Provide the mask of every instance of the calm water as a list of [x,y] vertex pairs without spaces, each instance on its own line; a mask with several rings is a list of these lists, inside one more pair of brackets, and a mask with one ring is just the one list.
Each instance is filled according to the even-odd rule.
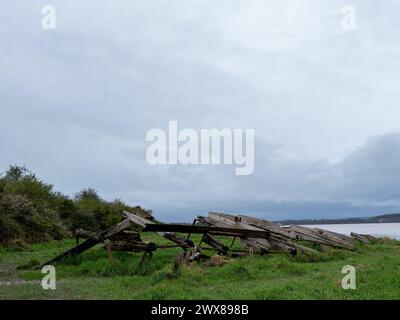
[[375,236],[386,236],[397,239],[400,239],[400,223],[374,223],[370,224],[339,224],[317,225],[308,225],[305,227],[315,227],[323,229],[348,235],[353,232],[364,234],[369,234]]

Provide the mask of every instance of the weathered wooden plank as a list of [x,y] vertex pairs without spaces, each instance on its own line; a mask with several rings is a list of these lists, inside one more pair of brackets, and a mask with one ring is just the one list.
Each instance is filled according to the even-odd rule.
[[127,219],[114,226],[100,233],[99,240],[89,239],[82,243],[64,252],[52,259],[43,264],[42,266],[47,265],[52,265],[64,260],[68,257],[76,255],[81,253],[89,249],[108,238],[117,233],[123,230],[128,228],[131,224],[130,220]]
[[[153,230],[156,232],[161,236],[175,243],[180,245],[185,251],[187,248],[194,247],[194,245],[192,241],[188,239],[186,239],[175,234],[175,232],[180,232],[178,231],[168,232],[164,232],[170,230]],[[148,230],[148,228],[159,226],[159,224],[156,224],[152,221],[128,212],[124,211],[123,210],[123,215],[133,223],[138,225],[144,228],[144,230]]]
[[77,255],[91,248],[97,244],[99,243],[99,241],[88,239],[80,244],[66,251],[52,259],[42,264],[41,267],[45,266],[46,265],[54,265],[62,261],[68,257]]
[[[225,227],[236,228],[242,230],[265,231],[269,232],[269,231],[256,227],[245,224],[241,222],[233,216],[225,214],[220,213],[210,212],[207,217],[198,217],[199,220],[208,224],[220,227]],[[270,241],[270,234],[268,238],[262,238],[250,236],[246,237],[246,239],[241,238],[241,246],[249,248],[258,252],[265,253],[269,252],[272,247]]]
[[190,239],[184,238],[175,234],[176,233],[164,233],[163,237],[175,243],[184,249],[187,248],[192,248],[195,246],[193,242]]
[[294,225],[290,226],[290,230],[291,230],[295,233],[298,240],[304,240],[335,247],[343,248],[347,249],[352,250],[354,249],[354,245],[351,243],[344,242],[337,239],[332,238],[334,237],[329,237],[325,234],[319,234],[321,233],[315,231],[310,228],[305,227],[301,226]]
[[179,224],[148,224],[142,231],[149,231],[158,232],[162,231],[167,232],[175,232],[184,233],[201,234],[208,233],[214,235],[221,235],[243,237],[252,237],[257,238],[268,239],[270,235],[268,231],[262,230],[241,229],[226,227],[204,226],[199,225]]
[[251,230],[257,230],[261,231],[265,230],[255,226],[250,225],[246,223],[241,222],[239,217],[234,216],[226,214],[213,212],[209,212],[208,214],[208,218],[215,221],[216,222],[220,222],[230,226],[234,228],[244,229]]
[[146,225],[150,224],[154,224],[154,222],[150,220],[146,219],[135,214],[130,213],[126,211],[123,211],[123,215],[128,219],[135,224],[140,226],[144,228]]
[[297,252],[301,252],[309,254],[313,254],[316,255],[320,253],[316,250],[306,246],[298,244],[299,243],[292,243],[292,244],[296,249]]
[[238,215],[239,219],[240,217],[240,222],[244,223],[261,228],[262,229],[268,230],[272,235],[274,234],[278,235],[294,240],[296,239],[296,235],[291,232],[293,231],[285,229],[274,223],[267,220],[247,216],[243,215]]
[[271,245],[273,250],[285,252],[287,252],[294,256],[298,253],[297,252],[295,245],[294,247],[293,244],[287,241],[282,241],[281,239],[275,238],[271,238],[270,241]]
[[253,239],[245,238],[241,238],[240,240],[241,246],[249,249],[255,252],[263,254],[266,254],[270,252],[270,244],[268,247],[264,245]]
[[[272,236],[276,228],[272,227],[271,223],[267,222],[265,223],[255,223],[257,219],[252,219],[253,224],[247,222],[250,222],[249,217],[243,216],[235,216],[227,214],[220,213],[210,212],[207,218],[209,222],[216,223],[222,223],[229,226],[246,229],[257,230],[264,230],[269,232]],[[283,230],[276,235],[280,235],[283,234],[285,235],[289,232]]]
[[319,231],[317,232],[322,232],[331,236],[341,239],[343,241],[351,243],[354,243],[354,239],[351,237],[344,234],[339,233],[328,230],[317,228],[315,228],[313,229]]
[[220,242],[217,238],[214,237],[207,233],[203,235],[202,241],[205,243],[206,243],[217,250],[217,252],[221,254],[226,255],[229,250],[229,247]]
[[129,219],[126,219],[121,222],[110,228],[102,232],[101,232],[100,236],[102,240],[108,239],[110,237],[130,227],[132,223],[131,222]]
[[344,237],[338,236],[339,235],[333,233],[326,230],[321,229],[317,228],[312,228],[311,230],[318,236],[328,240],[333,241],[339,243],[341,243],[343,247],[349,246],[348,247],[348,249],[352,249],[354,246],[354,241],[355,240],[351,239],[350,240]]
[[[216,214],[226,220],[235,221],[236,224],[246,224],[267,230],[271,233],[271,237],[277,236],[278,238],[282,239],[282,237],[294,240],[304,240],[326,244],[332,246],[342,247],[348,249],[354,249],[353,240],[349,237],[325,230],[315,228],[315,229],[300,227],[297,228],[297,232],[294,231],[295,228],[283,228],[269,221],[243,215],[236,216],[224,214]],[[295,244],[287,245],[293,248]],[[213,217],[215,217],[214,213]]]
[[365,234],[361,234],[352,232],[351,235],[354,239],[364,243],[367,244],[371,241],[373,241],[377,240],[377,238],[370,235]]
[[[209,213],[208,221],[211,222],[217,221],[234,226],[242,228],[246,228],[246,226],[251,226],[270,231],[272,238],[276,237],[275,245],[277,246],[279,242],[283,243],[283,238],[294,240],[303,240],[349,249],[354,249],[354,242],[344,235],[340,236],[322,229],[314,229],[297,226],[292,226],[289,228],[284,228],[266,220],[240,215],[236,216],[219,213]],[[286,242],[285,246],[288,248],[295,248],[295,244]],[[298,247],[301,249],[305,250],[305,248]]]
[[[235,220],[243,224],[244,224],[260,228],[261,229],[269,231],[271,234],[271,239],[275,237],[277,241],[284,242],[282,238],[292,239],[296,239],[296,236],[289,230],[287,230],[267,220],[251,217],[243,215],[234,216],[225,214],[223,214],[224,218],[227,219]],[[288,242],[286,242],[287,250],[294,250],[295,246],[292,244],[288,245]]]
[[98,241],[100,240],[100,235],[94,232],[89,231],[82,229],[76,229],[74,232],[74,234],[77,238],[90,239]]
[[261,231],[268,232],[269,236],[267,238],[263,237],[259,237],[251,235],[247,236],[250,238],[255,238],[250,240],[255,241],[261,244],[266,247],[270,248],[269,238],[270,240],[270,231],[254,226],[249,225],[245,223],[240,222],[238,218],[234,216],[226,214],[213,212],[208,213],[207,221],[215,225],[219,225],[227,227],[235,228],[243,230],[251,230],[259,232]]
[[115,251],[120,251],[139,252],[152,252],[156,250],[157,250],[158,246],[154,243],[150,242],[117,242],[113,243],[110,243],[104,246],[106,250]]
[[[282,242],[283,238],[294,240],[304,240],[316,243],[326,244],[326,245],[353,250],[354,248],[354,241],[345,235],[341,235],[321,229],[314,229],[297,226],[289,228],[282,227],[265,220],[249,217],[242,215],[236,216],[221,214],[221,215],[225,220],[229,219],[238,223],[245,223],[262,228],[271,232],[271,238],[280,238],[279,242]],[[306,246],[305,248],[297,246],[297,248],[303,251],[309,251]],[[296,247],[294,243],[290,243],[288,247]]]
[[137,232],[125,230],[122,231],[114,235],[109,238],[112,241],[125,241],[136,242],[140,242],[141,240],[140,234]]

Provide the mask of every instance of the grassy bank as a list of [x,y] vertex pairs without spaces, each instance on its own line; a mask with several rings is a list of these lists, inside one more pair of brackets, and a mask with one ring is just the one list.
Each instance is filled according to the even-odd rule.
[[[57,290],[43,290],[39,284],[43,274],[32,267],[74,245],[73,239],[32,245],[28,250],[18,251],[14,249],[0,248],[0,299],[400,299],[400,243],[393,241],[383,241],[369,245],[358,245],[354,252],[330,249],[312,257],[300,255],[296,257],[279,254],[261,257],[257,256],[234,259],[223,265],[209,266],[207,262],[195,263],[188,267],[184,266],[179,270],[173,270],[172,266],[175,255],[181,250],[177,249],[160,250],[155,252],[152,260],[146,260],[142,267],[138,266],[141,254],[137,253],[113,253],[111,257],[99,246],[87,251],[79,257],[57,267]],[[357,275],[357,290],[345,290],[341,288],[342,270],[343,265],[352,265],[356,267]],[[154,234],[149,234],[143,239],[160,243],[165,241]]]

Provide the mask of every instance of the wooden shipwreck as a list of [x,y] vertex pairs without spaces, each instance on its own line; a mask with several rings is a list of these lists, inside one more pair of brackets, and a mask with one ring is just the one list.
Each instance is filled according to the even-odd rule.
[[[355,241],[366,243],[377,239],[371,236],[353,233],[349,236],[317,228],[312,228],[295,225],[283,226],[263,219],[242,215],[233,215],[211,212],[206,216],[199,216],[190,224],[168,224],[156,223],[148,218],[124,211],[122,214],[124,218],[121,222],[100,233],[89,232],[83,229],[76,230],[77,245],[43,264],[46,265],[60,263],[69,257],[77,255],[101,243],[108,252],[121,251],[142,252],[143,256],[141,262],[148,256],[158,249],[181,248],[186,262],[198,259],[202,256],[203,252],[208,250],[213,251],[219,255],[239,256],[249,254],[261,254],[284,253],[295,255],[299,252],[316,253],[315,246],[326,246],[351,250],[355,248]],[[159,244],[142,241],[140,233],[128,230],[132,225],[140,227],[141,232],[155,232],[172,243],[169,244]],[[193,234],[202,234],[200,242],[196,244],[189,238]],[[219,236],[232,237],[231,245],[227,245],[220,240]],[[240,241],[240,249],[232,247],[236,240]],[[82,237],[86,241],[79,243]]]

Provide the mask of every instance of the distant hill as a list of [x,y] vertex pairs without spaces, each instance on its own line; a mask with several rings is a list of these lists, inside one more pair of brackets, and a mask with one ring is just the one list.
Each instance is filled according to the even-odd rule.
[[359,223],[357,224],[364,223],[400,223],[400,213],[396,213],[392,214],[387,214],[371,217],[349,218],[327,219],[305,219],[295,220],[291,219],[287,220],[277,221],[275,222],[282,224],[308,225],[321,224],[352,224]]

